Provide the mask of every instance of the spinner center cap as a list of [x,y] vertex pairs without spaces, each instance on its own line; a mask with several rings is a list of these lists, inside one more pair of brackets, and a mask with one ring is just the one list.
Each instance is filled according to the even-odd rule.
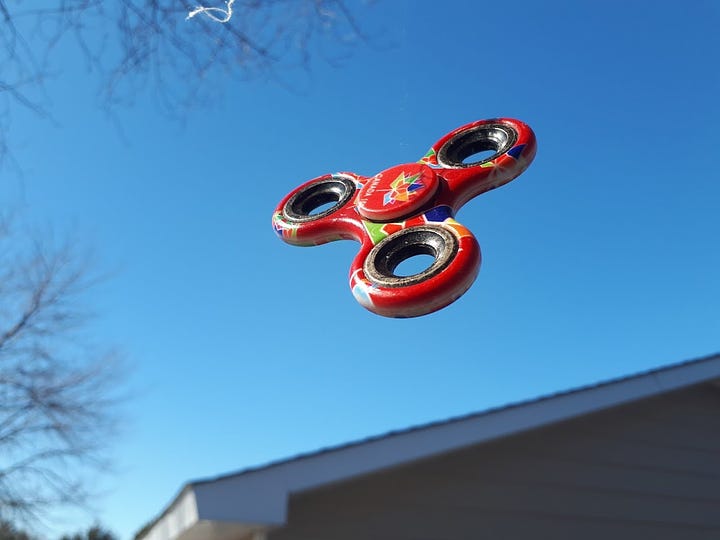
[[357,207],[361,215],[371,220],[386,221],[396,219],[411,214],[420,208],[432,198],[438,188],[439,180],[434,170],[422,163],[412,163],[395,166],[385,170],[372,177],[363,187],[358,196]]

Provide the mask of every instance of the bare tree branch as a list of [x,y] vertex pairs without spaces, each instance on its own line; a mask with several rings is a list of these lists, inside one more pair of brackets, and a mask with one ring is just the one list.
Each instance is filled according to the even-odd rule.
[[0,230],[0,519],[35,519],[50,507],[64,504],[83,505],[90,496],[82,479],[85,471],[101,469],[106,465],[103,455],[116,430],[117,382],[121,372],[114,353],[97,349],[85,339],[83,331],[89,319],[82,307],[82,294],[92,283],[85,260],[68,244],[56,246],[51,243],[34,241],[6,225]]
[[152,89],[165,112],[181,118],[188,109],[212,103],[220,94],[219,77],[261,77],[282,82],[288,70],[308,69],[311,58],[316,55],[331,63],[341,62],[357,44],[367,39],[345,0],[235,0],[232,6],[233,16],[221,24],[205,16],[188,19],[189,5],[177,0],[120,0],[113,2],[98,0],[56,0],[56,5],[29,6],[21,0],[0,0],[0,158],[7,146],[6,133],[7,118],[13,107],[19,105],[49,117],[48,97],[43,94],[44,82],[52,74],[54,48],[64,39],[72,39],[89,69],[96,73],[99,84],[99,105],[111,113],[118,105],[131,103],[141,93]]
[[[308,69],[311,57],[318,55],[328,62],[340,62],[364,36],[352,13],[343,0],[234,0],[232,17],[222,24],[207,17],[188,18],[189,6],[177,0],[50,0],[41,3],[18,0],[0,0],[0,160],[8,155],[8,129],[14,109],[25,108],[52,120],[45,82],[54,75],[56,50],[60,44],[76,44],[80,57],[99,80],[99,104],[109,112],[149,90],[155,93],[164,111],[180,117],[190,108],[210,104],[221,94],[221,77],[261,77],[282,82],[287,71]],[[83,504],[87,495],[80,471],[103,465],[102,453],[115,427],[113,388],[117,378],[116,357],[112,351],[99,351],[88,345],[82,333],[88,318],[78,302],[89,285],[88,268],[72,246],[30,241],[0,219],[0,517],[34,516],[55,504]]]

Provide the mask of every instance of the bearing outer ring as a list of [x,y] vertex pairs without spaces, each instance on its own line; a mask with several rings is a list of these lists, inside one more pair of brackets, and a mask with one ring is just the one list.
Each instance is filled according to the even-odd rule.
[[[364,261],[363,270],[367,278],[376,285],[390,288],[405,287],[418,284],[428,280],[437,275],[449,265],[458,253],[459,245],[458,239],[448,228],[438,225],[422,225],[401,230],[385,238],[372,248]],[[427,254],[433,256],[435,260],[428,268],[416,274],[408,276],[398,276],[394,274],[394,269],[402,262],[418,254]]]
[[[356,190],[355,183],[349,178],[339,175],[333,176],[321,179],[296,191],[284,204],[282,212],[284,218],[291,223],[304,223],[317,220],[326,217],[339,209],[351,200]],[[310,214],[314,209],[335,200],[335,204],[321,212]]]
[[[519,137],[515,129],[507,124],[494,123],[476,126],[456,134],[442,145],[437,154],[437,161],[439,165],[452,168],[464,168],[478,166],[492,161],[512,148]],[[472,155],[487,150],[493,150],[494,154],[481,160],[464,164],[463,160]]]

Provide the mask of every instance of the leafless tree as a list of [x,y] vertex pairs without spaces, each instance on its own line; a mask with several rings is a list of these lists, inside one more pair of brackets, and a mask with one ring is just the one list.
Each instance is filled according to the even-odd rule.
[[[181,0],[0,0],[0,160],[7,155],[8,133],[14,111],[20,106],[50,119],[50,101],[44,82],[64,68],[56,63],[60,48],[74,47],[98,84],[99,105],[109,111],[136,98],[139,93],[150,89],[169,112],[181,115],[190,107],[216,99],[221,77],[266,77],[282,83],[288,70],[307,68],[311,56],[318,55],[328,62],[342,61],[363,36],[344,0],[233,0],[233,16],[222,24],[201,13],[187,21],[194,4]],[[113,355],[91,348],[85,335],[87,319],[78,301],[90,283],[86,266],[72,246],[26,239],[0,219],[0,518],[30,518],[57,504],[83,504],[88,495],[81,471],[103,465],[101,454],[114,430],[114,385],[118,370]],[[229,6],[227,1],[197,0],[206,5]]]
[[[153,90],[162,106],[172,113],[184,112],[189,106],[212,102],[220,92],[218,75],[245,78],[264,76],[283,84],[288,71],[307,67],[312,56],[320,56],[328,62],[341,62],[364,36],[345,0],[232,0],[232,18],[222,24],[202,13],[188,20],[194,0],[48,0],[41,2],[17,0],[0,0],[0,156],[8,149],[5,131],[13,107],[24,106],[42,115],[48,115],[48,98],[43,92],[43,82],[62,67],[54,64],[54,52],[61,46],[75,44],[88,68],[97,75],[100,105],[110,111],[119,104],[130,102],[143,90]],[[201,4],[227,7],[228,3],[218,0],[197,0]]]
[[[14,113],[19,106],[51,119],[51,96],[46,95],[46,80],[62,70],[58,57],[67,62],[69,46],[97,80],[99,105],[110,111],[149,90],[159,97],[160,104],[172,113],[181,115],[190,107],[215,100],[221,77],[266,77],[282,83],[288,70],[307,68],[310,56],[318,55],[330,62],[341,61],[363,36],[344,0],[232,0],[233,16],[222,24],[200,12],[190,20],[186,19],[195,6],[181,0],[0,0],[0,160],[7,155],[8,131]],[[104,464],[101,456],[114,430],[114,385],[118,374],[113,355],[90,347],[86,336],[88,320],[78,301],[90,283],[86,266],[72,246],[26,239],[0,219],[0,518],[31,518],[59,504],[84,504],[88,495],[82,472]],[[208,6],[230,7],[230,2],[198,0]]]
[[13,524],[9,522],[4,520],[0,520],[0,540],[35,540],[29,533],[18,528]]
[[0,519],[35,520],[57,505],[84,505],[89,494],[84,480],[87,472],[106,466],[103,455],[114,435],[122,369],[114,354],[97,349],[89,338],[89,314],[82,307],[82,296],[91,284],[86,261],[68,244],[52,245],[48,242],[33,241],[5,223],[0,230]]
[[60,540],[117,540],[117,537],[110,531],[104,528],[100,524],[96,524],[84,531],[78,532],[72,535],[63,535]]

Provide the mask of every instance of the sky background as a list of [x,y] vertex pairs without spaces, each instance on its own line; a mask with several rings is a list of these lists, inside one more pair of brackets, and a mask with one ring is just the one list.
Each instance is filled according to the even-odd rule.
[[[58,49],[58,75],[46,85],[56,123],[18,109],[8,135],[23,176],[4,167],[0,192],[31,221],[70,232],[95,251],[99,267],[112,275],[88,299],[98,316],[92,328],[98,341],[121,346],[131,367],[122,429],[112,450],[117,472],[98,481],[97,511],[67,518],[55,530],[74,530],[98,520],[126,540],[167,505],[185,482],[396,429],[522,400],[720,351],[720,178],[718,173],[720,109],[720,2],[498,2],[389,0],[369,6],[354,2],[355,16],[368,35],[339,66],[315,57],[310,72],[284,72],[284,81],[215,79],[225,97],[189,113],[183,125],[164,115],[151,94],[140,94],[134,106],[116,110],[124,136],[97,106],[98,81],[72,45]],[[440,136],[467,122],[498,116],[519,118],[533,127],[539,143],[536,160],[520,178],[465,205],[457,217],[477,238],[484,256],[478,280],[460,300],[438,313],[410,320],[384,319],[365,310],[352,298],[346,276],[358,244],[345,241],[312,248],[291,247],[278,240],[270,225],[272,211],[283,196],[305,180],[345,169],[369,176],[395,164],[417,161]]]

